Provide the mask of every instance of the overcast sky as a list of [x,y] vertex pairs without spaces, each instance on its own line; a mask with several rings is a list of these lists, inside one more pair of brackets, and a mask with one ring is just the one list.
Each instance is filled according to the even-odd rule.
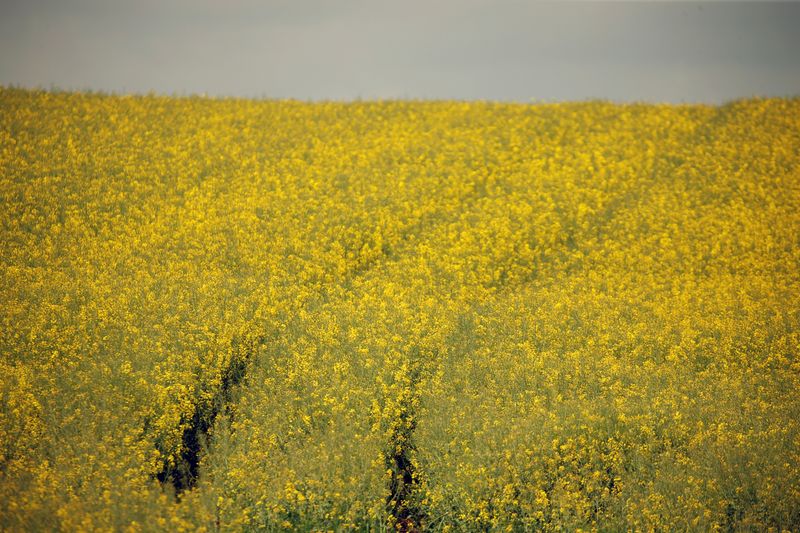
[[800,94],[800,3],[653,3],[572,2],[552,3],[512,0],[217,0],[0,0],[0,84],[108,91],[311,99],[435,98],[528,101],[603,98],[619,101],[720,102],[739,97]]

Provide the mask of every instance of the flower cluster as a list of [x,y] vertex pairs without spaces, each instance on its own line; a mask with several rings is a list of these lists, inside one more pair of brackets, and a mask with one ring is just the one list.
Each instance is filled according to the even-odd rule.
[[2,530],[346,530],[350,529],[511,530],[797,529],[800,525],[800,170],[800,100],[759,98],[718,106],[619,105],[602,102],[536,105],[447,102],[318,103],[64,93],[2,88],[0,94],[0,510]]

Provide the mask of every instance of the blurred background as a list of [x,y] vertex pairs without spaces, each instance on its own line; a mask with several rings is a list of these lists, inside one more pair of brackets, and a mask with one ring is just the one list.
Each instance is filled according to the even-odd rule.
[[483,99],[521,102],[602,99],[625,101],[718,103],[747,96],[783,96],[800,94],[800,3],[738,2],[527,2],[511,0],[341,0],[219,0],[4,0],[0,5],[0,85],[123,92],[309,99]]

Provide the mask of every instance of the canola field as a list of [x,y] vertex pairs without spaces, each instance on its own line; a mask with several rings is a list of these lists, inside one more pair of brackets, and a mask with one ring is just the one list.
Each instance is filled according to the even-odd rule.
[[519,104],[407,101],[332,103],[107,95],[1,88],[0,104],[0,531],[100,531],[411,530],[440,531],[800,530],[800,99],[751,99],[719,106],[588,103]]

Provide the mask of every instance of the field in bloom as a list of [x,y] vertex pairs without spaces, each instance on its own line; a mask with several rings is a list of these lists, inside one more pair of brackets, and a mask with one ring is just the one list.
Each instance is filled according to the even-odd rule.
[[719,106],[620,105],[601,102],[535,105],[449,102],[314,103],[60,93],[3,88],[0,99],[0,530],[416,530],[800,530],[800,99],[752,99]]

